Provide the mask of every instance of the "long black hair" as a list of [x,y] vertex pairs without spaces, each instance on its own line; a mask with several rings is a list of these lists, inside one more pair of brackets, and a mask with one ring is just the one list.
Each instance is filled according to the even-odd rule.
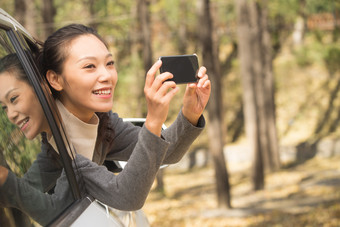
[[5,56],[0,59],[0,74],[1,74],[5,72],[9,73],[11,75],[15,76],[17,80],[23,81],[29,84],[30,84],[25,72],[22,66],[16,53],[12,53]]

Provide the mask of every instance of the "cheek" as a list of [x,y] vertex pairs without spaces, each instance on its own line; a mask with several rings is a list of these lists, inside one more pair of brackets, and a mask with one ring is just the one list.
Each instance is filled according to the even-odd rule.
[[115,87],[118,81],[118,76],[116,72],[113,77],[113,86]]

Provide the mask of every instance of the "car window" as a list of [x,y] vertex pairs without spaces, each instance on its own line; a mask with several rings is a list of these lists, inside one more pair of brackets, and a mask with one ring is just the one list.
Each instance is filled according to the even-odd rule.
[[[37,226],[50,224],[57,218],[77,199],[74,192],[74,185],[70,185],[69,177],[65,172],[65,161],[60,157],[59,146],[56,153],[47,142],[52,138],[46,131],[51,130],[45,114],[44,110],[37,96],[37,91],[32,86],[32,80],[27,78],[29,73],[38,77],[34,60],[37,49],[35,45],[27,44],[25,38],[12,30],[0,29],[0,127],[0,168],[9,170],[6,180],[0,187],[0,208],[1,226]],[[53,109],[52,98],[47,91],[48,87],[42,80],[38,78],[43,94],[47,99]],[[17,43],[13,42],[15,35]],[[55,116],[48,116],[53,120]],[[72,169],[71,164],[67,167]]]

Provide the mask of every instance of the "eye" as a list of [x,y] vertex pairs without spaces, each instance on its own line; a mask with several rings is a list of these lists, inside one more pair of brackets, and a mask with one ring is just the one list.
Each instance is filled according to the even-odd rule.
[[114,61],[109,61],[107,64],[107,65],[112,66],[114,65]]
[[14,96],[10,98],[10,102],[12,103],[16,102],[15,101],[18,97],[19,96]]
[[88,69],[95,68],[95,65],[93,64],[89,64],[84,67],[84,68]]
[[3,111],[6,111],[7,110],[7,106],[3,105],[2,108]]

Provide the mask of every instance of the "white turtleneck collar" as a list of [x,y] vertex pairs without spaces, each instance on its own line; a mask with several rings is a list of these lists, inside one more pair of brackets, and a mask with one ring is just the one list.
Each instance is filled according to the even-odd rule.
[[[99,119],[95,113],[90,122],[92,123],[86,123],[81,120],[68,111],[62,103],[58,100],[56,100],[56,104],[59,110],[65,131],[69,142],[73,149],[76,153],[80,154],[89,159],[92,160],[98,131]],[[52,136],[49,140],[49,142],[56,151],[57,151],[55,142]]]

